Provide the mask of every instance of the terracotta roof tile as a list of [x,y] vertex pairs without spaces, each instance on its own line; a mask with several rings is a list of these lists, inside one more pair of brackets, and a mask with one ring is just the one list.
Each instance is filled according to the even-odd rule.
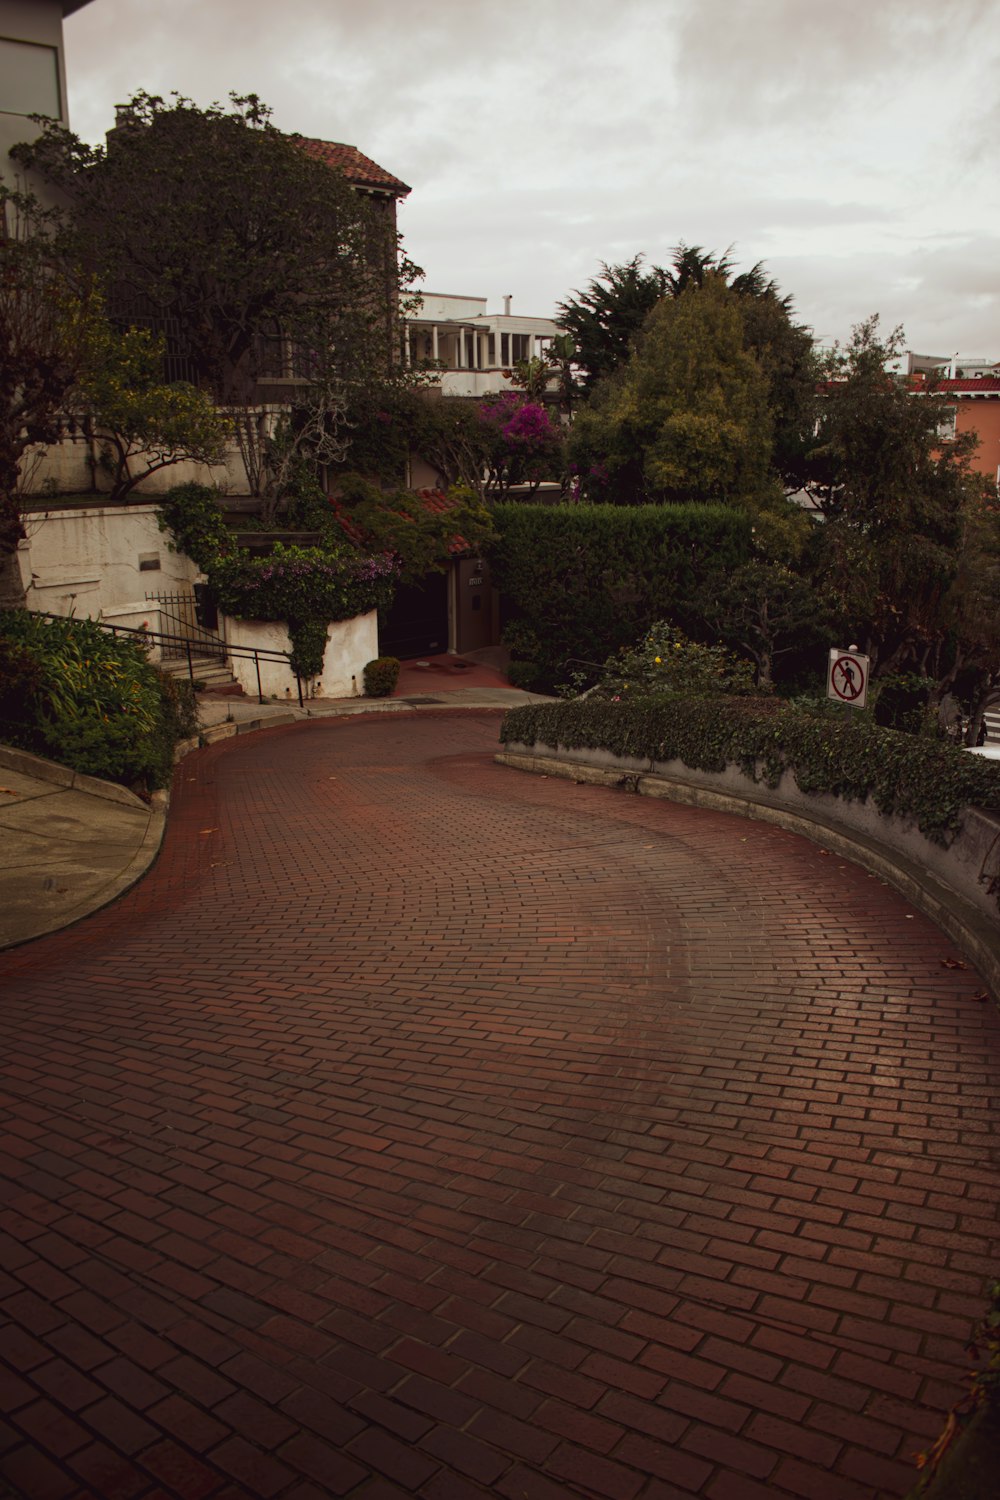
[[313,157],[342,172],[349,182],[357,186],[386,190],[398,197],[408,194],[411,190],[409,186],[388,172],[352,145],[302,137],[296,134],[290,137]]
[[[455,508],[459,502],[450,499],[440,490],[426,488],[412,492],[419,500],[426,511],[433,514],[446,514]],[[336,496],[330,495],[328,501],[344,533],[354,545],[362,545],[363,535],[350,513]],[[450,555],[459,556],[470,551],[469,544],[465,538],[457,534],[449,540],[448,549]]]
[[961,394],[965,392],[976,393],[1000,393],[1000,377],[977,377],[973,378],[944,379],[933,383],[932,389],[940,392]]

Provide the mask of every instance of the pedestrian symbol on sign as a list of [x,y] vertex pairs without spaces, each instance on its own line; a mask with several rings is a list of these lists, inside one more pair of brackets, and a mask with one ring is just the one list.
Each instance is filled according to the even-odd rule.
[[858,652],[855,648],[844,649],[832,648],[829,653],[827,692],[828,697],[850,706],[862,708],[866,706],[869,668],[869,657]]

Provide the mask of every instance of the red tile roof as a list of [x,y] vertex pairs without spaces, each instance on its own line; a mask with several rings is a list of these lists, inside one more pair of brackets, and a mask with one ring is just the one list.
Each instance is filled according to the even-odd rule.
[[[428,513],[444,515],[456,508],[459,502],[449,499],[443,491],[435,489],[425,488],[412,492]],[[363,533],[354,521],[350,512],[343,506],[338,497],[330,495],[328,501],[344,533],[354,545],[361,546],[363,542]],[[449,540],[448,549],[450,555],[459,556],[470,551],[469,544],[465,538],[457,534]]]
[[1000,377],[977,377],[973,378],[944,379],[931,383],[934,391],[960,394],[961,393],[1000,393]]
[[396,197],[404,196],[411,191],[409,186],[389,173],[352,145],[302,137],[296,134],[290,138],[296,142],[311,156],[342,172],[352,185],[389,191]]

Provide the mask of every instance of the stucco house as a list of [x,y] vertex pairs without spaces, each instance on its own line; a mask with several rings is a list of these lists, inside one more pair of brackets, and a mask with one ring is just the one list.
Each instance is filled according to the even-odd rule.
[[443,396],[480,397],[511,389],[511,382],[503,373],[517,361],[538,357],[545,353],[561,329],[549,318],[511,314],[511,296],[504,296],[504,313],[487,313],[487,297],[424,292],[417,307],[406,319],[406,357],[409,365],[430,360],[442,362],[437,383]]
[[979,446],[972,458],[972,467],[992,480],[1000,491],[1000,377],[990,374],[972,377],[939,379],[933,385],[934,393],[947,397],[954,410],[954,423],[948,436],[959,436],[972,432],[978,439]]
[[32,182],[22,184],[20,172],[9,159],[10,148],[34,132],[27,117],[36,114],[45,115],[69,126],[63,31],[63,19],[84,7],[90,0],[0,0],[0,178],[6,187],[29,186],[42,200],[47,196],[44,185]]

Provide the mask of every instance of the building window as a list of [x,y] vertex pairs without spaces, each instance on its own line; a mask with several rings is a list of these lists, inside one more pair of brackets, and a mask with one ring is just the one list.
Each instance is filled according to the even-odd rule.
[[40,114],[59,120],[62,115],[59,84],[58,56],[55,48],[0,37],[0,112],[24,116]]
[[511,334],[511,363],[521,360],[527,360],[529,356],[530,336],[526,334]]
[[937,426],[937,436],[942,441],[951,441],[955,439],[957,434],[957,408],[950,408]]

